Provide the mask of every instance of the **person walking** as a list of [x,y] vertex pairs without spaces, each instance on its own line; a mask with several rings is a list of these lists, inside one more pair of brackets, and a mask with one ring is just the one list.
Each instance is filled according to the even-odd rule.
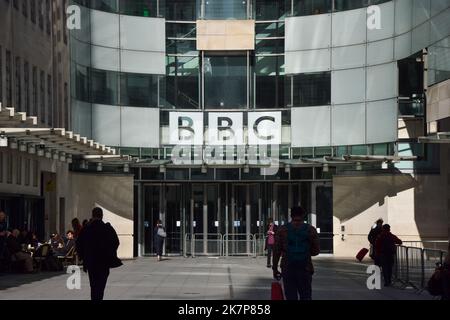
[[161,220],[157,220],[156,227],[155,225],[154,232],[154,245],[157,256],[157,260],[160,261],[162,260],[164,241],[167,235],[163,226]]
[[[282,275],[286,300],[303,300],[312,300],[312,277],[314,273],[312,258],[320,253],[320,249],[319,238],[316,229],[312,226],[303,222],[307,214],[305,210],[301,207],[294,207],[291,211],[291,222],[286,225],[279,228],[275,238],[273,258],[273,275],[276,280]],[[278,263],[281,257],[281,275],[278,269]]]
[[447,255],[444,261],[443,266],[443,272],[441,272],[442,276],[442,295],[441,299],[446,301],[450,301],[450,242],[449,242]]
[[103,216],[103,212],[101,208],[97,207],[92,210],[92,222],[80,233],[76,243],[77,253],[83,261],[83,270],[88,272],[91,289],[91,300],[98,301],[103,300],[105,288],[110,271],[110,268],[114,268],[123,265],[117,255],[117,250],[120,243],[116,232],[110,224],[102,222]]
[[7,233],[8,229],[7,222],[7,217],[4,211],[0,210],[0,259],[3,259],[6,246]]
[[398,237],[391,233],[391,228],[389,224],[382,225],[382,232],[378,237],[375,243],[376,258],[377,258],[381,265],[383,274],[384,282],[385,287],[391,286],[392,282],[392,271],[395,260],[397,250],[395,245],[401,245],[402,241]]
[[268,218],[268,223],[266,237],[265,245],[265,249],[267,252],[267,268],[272,268],[271,261],[273,251],[273,247],[275,242],[275,236],[277,231],[277,227],[274,223],[272,218]]
[[375,265],[380,266],[380,262],[376,260],[375,247],[375,243],[379,235],[381,234],[384,221],[381,218],[376,221],[374,227],[373,225],[368,235],[368,240],[370,244],[370,252],[369,256],[375,261]]

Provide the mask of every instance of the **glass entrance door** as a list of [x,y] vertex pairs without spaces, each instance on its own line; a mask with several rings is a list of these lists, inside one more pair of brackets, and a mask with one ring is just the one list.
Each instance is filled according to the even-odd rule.
[[152,255],[155,253],[154,246],[154,229],[158,220],[161,220],[166,230],[167,236],[164,246],[164,254],[181,254],[183,245],[183,237],[182,233],[183,219],[183,190],[181,185],[175,184],[150,184],[143,187],[144,201],[143,226],[144,224],[144,255]]

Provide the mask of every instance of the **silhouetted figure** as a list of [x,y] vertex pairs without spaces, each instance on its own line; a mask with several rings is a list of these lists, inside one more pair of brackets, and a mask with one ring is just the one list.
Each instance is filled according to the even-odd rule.
[[391,228],[389,224],[383,225],[381,234],[378,237],[375,244],[376,256],[379,260],[381,264],[384,280],[384,285],[389,287],[392,283],[392,271],[395,260],[396,254],[396,245],[401,245],[402,241],[398,237],[391,233]]
[[312,226],[304,222],[306,215],[306,211],[300,207],[296,207],[291,210],[291,215],[292,221],[285,226],[281,226],[278,230],[275,240],[273,262],[273,268],[274,278],[279,279],[278,263],[281,256],[281,268],[286,300],[301,300],[312,300],[312,277],[314,270],[311,257],[320,254],[320,247],[318,235],[316,229]]
[[380,262],[376,260],[375,247],[375,243],[379,235],[381,234],[384,221],[381,218],[377,220],[375,224],[371,229],[368,235],[368,240],[370,243],[370,257],[374,260],[376,265],[380,266]]
[[18,229],[14,229],[9,235],[6,240],[7,247],[9,251],[10,254],[14,256],[17,261],[23,261],[24,265],[24,271],[28,273],[32,273],[33,271],[33,260],[31,256],[27,253],[23,252],[20,244],[18,238],[20,234],[20,232]]
[[79,220],[78,218],[74,218],[71,223],[72,223],[72,226],[74,234],[74,237],[76,240],[79,236],[82,229],[82,225],[81,225]]
[[163,249],[164,241],[167,235],[163,226],[161,220],[157,220],[157,223],[154,229],[154,243],[155,249],[157,256],[157,260],[160,261],[163,253]]
[[76,241],[76,246],[77,252],[83,261],[84,271],[88,271],[91,289],[91,300],[103,300],[105,288],[110,271],[110,268],[118,267],[122,264],[117,257],[117,250],[120,243],[116,232],[110,224],[102,221],[103,217],[103,213],[102,209],[97,207],[92,210],[92,222],[87,225]]
[[442,290],[443,288],[442,300],[450,300],[450,241],[449,243],[447,255],[445,259],[443,264],[443,268],[444,272],[442,272]]
[[265,245],[265,250],[267,250],[267,266],[269,269],[272,265],[271,264],[271,260],[273,251],[273,247],[275,243],[275,238],[277,230],[277,226],[274,223],[272,218],[268,218],[268,222]]
[[5,213],[1,209],[0,212],[0,259],[4,258],[4,254],[6,245],[7,232],[8,228],[7,223],[7,217]]

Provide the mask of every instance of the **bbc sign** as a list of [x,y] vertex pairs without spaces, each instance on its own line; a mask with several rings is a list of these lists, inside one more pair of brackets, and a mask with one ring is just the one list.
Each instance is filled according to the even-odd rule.
[[244,113],[240,112],[211,112],[207,113],[208,121],[208,129],[204,125],[204,112],[171,112],[169,118],[170,140],[170,144],[175,145],[223,145],[227,146],[254,145],[281,145],[281,112],[247,112],[247,123],[244,123]]

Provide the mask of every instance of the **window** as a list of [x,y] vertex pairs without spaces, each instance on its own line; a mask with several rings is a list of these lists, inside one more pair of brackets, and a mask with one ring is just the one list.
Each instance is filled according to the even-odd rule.
[[0,183],[3,183],[3,170],[4,172],[3,167],[3,154],[4,153],[0,152]]
[[199,57],[183,57],[168,57],[167,72],[165,87],[166,96],[166,100],[170,106],[174,106],[178,108],[193,109],[199,108]]
[[[290,1],[270,0],[254,0],[255,16],[256,20],[270,21],[273,20],[279,20],[284,17],[285,13],[285,5],[290,5]],[[288,8],[290,11],[290,6]]]
[[38,92],[37,83],[38,79],[37,68],[36,66],[33,66],[32,71],[32,104],[30,110],[30,114],[33,115],[37,115],[38,101]]
[[120,0],[120,14],[139,16],[148,17],[158,17],[159,15],[157,11],[158,7],[158,0],[136,0],[132,1],[126,0]]
[[30,111],[30,86],[30,79],[29,68],[29,64],[26,60],[24,63],[24,71],[23,69],[24,75],[24,92],[25,96],[24,103],[24,110],[28,115]]
[[291,76],[291,81],[293,97],[292,103],[294,107],[303,106],[314,106],[329,105],[331,102],[331,72],[321,72],[323,73],[300,74]]
[[13,176],[13,157],[12,153],[8,153],[6,156],[7,163],[6,164],[7,182],[8,184],[12,184]]
[[36,24],[36,2],[35,0],[31,0],[30,5],[30,14],[32,23]]
[[12,61],[11,52],[8,50],[6,50],[6,55],[5,59],[6,67],[5,65],[6,73],[6,98],[7,106],[10,107],[12,106]]
[[131,106],[150,107],[158,107],[158,76],[156,75],[133,74],[129,73],[123,73],[120,75],[121,97],[121,105]]
[[63,16],[62,22],[62,26],[63,38],[64,44],[67,44],[68,42],[68,36],[67,32],[68,32],[66,27],[67,23],[66,6],[67,8],[67,0],[63,0],[63,3],[61,8],[62,10],[62,18]]
[[255,69],[256,77],[255,89],[256,93],[256,108],[281,108],[285,107],[285,87],[284,64],[284,56],[256,56],[256,65]]
[[22,183],[22,157],[20,156],[17,157],[16,168],[16,184],[21,185]]
[[28,17],[28,0],[22,0],[22,12],[24,16],[24,17]]
[[116,72],[91,69],[91,79],[92,101],[94,103],[112,105],[118,105],[118,73]]
[[40,73],[40,105],[37,111],[37,115],[39,119],[40,117],[41,123],[45,123],[46,116],[45,109],[45,72],[41,70]]
[[198,0],[175,0],[169,1],[165,0],[165,16],[167,20],[178,21],[197,21],[197,11],[198,13],[197,4]]
[[115,13],[118,12],[117,1],[118,0],[90,0],[88,4],[86,4],[86,6],[90,6],[90,8],[100,10],[102,11]]
[[38,160],[34,160],[33,171],[33,186],[36,187],[38,186],[39,176],[39,162]]
[[[293,7],[293,16],[304,16],[309,15],[322,14],[331,12],[332,8],[332,0],[294,0]],[[352,0],[348,1],[346,0],[343,2],[351,2]],[[367,1],[363,0],[361,1]],[[357,0],[360,1],[362,0]]]
[[15,62],[15,81],[16,93],[15,108],[22,111],[22,104],[21,95],[22,97],[21,88],[21,62],[20,57],[16,57]]
[[0,48],[0,103],[3,103],[3,50],[1,45]]
[[248,0],[209,0],[204,2],[204,6],[205,14],[204,18],[207,19],[247,19],[248,15],[247,16]]
[[69,101],[68,94],[69,96],[68,89],[68,84],[66,81],[64,84],[64,111],[63,109],[64,115],[64,123],[62,126],[65,128],[69,129]]
[[53,106],[52,87],[53,87],[52,83],[52,79],[51,75],[47,75],[47,102],[48,100],[46,111],[47,109],[47,124],[50,126],[54,125],[53,124],[52,120],[53,110]]
[[31,170],[30,165],[31,167],[31,159],[27,158],[25,160],[25,185],[28,186],[30,185],[30,180]]
[[45,11],[46,29],[47,35],[51,35],[51,15],[51,7],[50,0],[45,0],[45,8],[44,13]]
[[76,65],[75,72],[75,96],[78,100],[88,102],[90,102],[89,77],[89,68],[84,66],[78,65]]
[[247,108],[247,77],[248,73],[247,56],[210,56],[204,58],[204,66],[203,66],[205,82],[205,108]]
[[38,10],[38,21],[39,27],[42,31],[44,28],[44,16],[43,11],[42,2],[39,2],[37,10]]

